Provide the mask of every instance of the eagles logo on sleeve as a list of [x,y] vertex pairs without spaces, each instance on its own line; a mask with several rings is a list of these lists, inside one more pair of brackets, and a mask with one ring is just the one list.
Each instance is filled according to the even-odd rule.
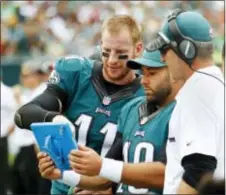
[[49,78],[48,83],[55,84],[59,83],[60,79],[60,75],[54,70],[53,70]]

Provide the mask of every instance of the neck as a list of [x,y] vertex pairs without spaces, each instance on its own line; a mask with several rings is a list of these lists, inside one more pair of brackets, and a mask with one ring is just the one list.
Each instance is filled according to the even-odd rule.
[[195,60],[191,66],[191,69],[187,64],[187,71],[185,72],[184,79],[185,81],[189,79],[193,74],[195,71],[200,69],[210,67],[214,64],[213,60],[197,60],[199,59]]
[[33,90],[37,88],[41,83],[35,83],[31,88],[30,86],[30,90]]
[[134,72],[135,71],[130,71],[127,75],[122,78],[123,79],[117,80],[111,79],[106,73],[104,70],[102,71],[104,79],[109,82],[117,85],[126,85],[131,83],[135,80],[136,76]]
[[172,85],[172,89],[170,93],[167,97],[167,98],[158,106],[163,107],[174,101],[177,94],[180,89],[184,83],[184,81],[182,80],[178,80],[180,81],[175,81]]

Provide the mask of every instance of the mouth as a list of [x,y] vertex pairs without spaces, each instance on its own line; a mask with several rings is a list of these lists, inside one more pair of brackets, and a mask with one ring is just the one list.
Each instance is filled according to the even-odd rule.
[[154,92],[145,90],[145,93],[148,95],[154,94],[152,93]]
[[155,93],[151,90],[146,88],[144,88],[145,93],[148,95],[153,95]]
[[114,67],[108,66],[108,68],[114,70],[118,70],[122,68],[120,67]]

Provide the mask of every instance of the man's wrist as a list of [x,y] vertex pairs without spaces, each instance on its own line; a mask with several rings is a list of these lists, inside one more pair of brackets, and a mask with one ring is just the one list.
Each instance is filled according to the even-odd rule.
[[100,177],[103,177],[117,183],[118,183],[122,180],[121,179],[123,168],[123,162],[121,161],[119,161],[107,158],[102,158],[102,164],[99,174]]
[[67,171],[63,171],[61,174],[61,179],[59,180],[58,181],[62,183],[64,183],[72,187],[76,187],[79,183],[81,178],[80,174],[77,173],[72,170],[65,170]]

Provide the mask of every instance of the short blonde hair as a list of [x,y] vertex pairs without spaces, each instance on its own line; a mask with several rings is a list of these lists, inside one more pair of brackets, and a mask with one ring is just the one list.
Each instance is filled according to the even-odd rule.
[[114,16],[104,21],[103,25],[102,26],[102,32],[107,29],[109,32],[114,33],[118,33],[123,27],[127,27],[131,33],[132,39],[134,44],[141,40],[141,31],[138,24],[137,23],[131,16],[127,15],[114,15]]

